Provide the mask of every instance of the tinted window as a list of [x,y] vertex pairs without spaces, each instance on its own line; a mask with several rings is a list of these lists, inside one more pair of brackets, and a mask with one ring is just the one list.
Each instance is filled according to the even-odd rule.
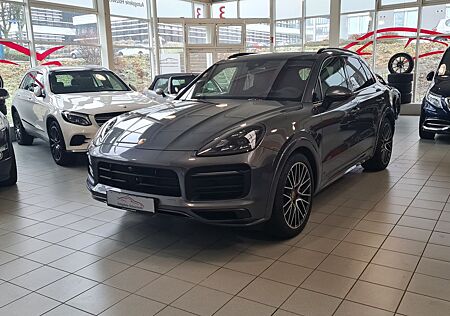
[[171,84],[172,88],[173,91],[171,92],[177,93],[181,91],[183,89],[190,83],[195,79],[195,76],[179,76],[175,77],[172,77],[171,80],[172,80]]
[[87,92],[118,91],[129,91],[129,89],[116,75],[109,71],[84,70],[82,71],[60,71],[52,72],[49,77],[51,91],[56,94],[76,93]]
[[344,65],[343,61],[339,58],[333,58],[326,61],[320,73],[320,79],[322,86],[322,94],[325,94],[328,88],[334,86],[340,86],[348,88],[348,85],[344,69]]
[[166,92],[167,92],[169,80],[168,78],[159,78],[156,82],[153,89],[155,92],[157,89],[161,89]]
[[359,90],[361,88],[366,86],[368,82],[368,79],[362,67],[362,64],[355,58],[347,58],[346,63],[346,69],[347,75],[349,79],[350,87],[353,91]]
[[437,76],[441,78],[448,78],[450,75],[450,49],[447,49],[447,50],[444,55],[439,66]]
[[190,93],[194,99],[203,98],[261,99],[286,100],[299,100],[303,95],[311,70],[312,62],[299,59],[293,59],[289,60],[283,59],[264,59],[250,59],[216,64],[211,70],[203,75],[197,82],[193,89]]

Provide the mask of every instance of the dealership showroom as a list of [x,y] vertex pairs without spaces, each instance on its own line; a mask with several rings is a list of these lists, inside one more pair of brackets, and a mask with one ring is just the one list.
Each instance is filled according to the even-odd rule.
[[150,316],[216,315],[221,316],[450,316],[450,0],[0,0],[0,316]]

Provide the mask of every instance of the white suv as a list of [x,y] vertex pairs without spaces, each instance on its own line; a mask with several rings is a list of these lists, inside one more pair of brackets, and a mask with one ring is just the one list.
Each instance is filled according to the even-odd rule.
[[19,145],[31,145],[35,136],[49,142],[52,155],[56,163],[60,165],[67,165],[71,163],[75,152],[86,152],[89,142],[95,135],[100,126],[110,119],[126,112],[154,105],[156,103],[142,94],[134,91],[110,70],[100,67],[37,67],[30,70],[25,74],[12,102],[12,113],[16,137]]

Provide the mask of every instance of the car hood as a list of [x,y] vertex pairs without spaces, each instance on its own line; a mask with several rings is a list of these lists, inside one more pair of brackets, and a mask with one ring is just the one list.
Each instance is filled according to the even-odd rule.
[[435,81],[430,91],[436,94],[440,95],[444,97],[450,97],[450,78],[442,78],[436,77]]
[[157,103],[140,93],[133,91],[117,91],[109,92],[103,92],[75,93],[54,95],[55,101],[60,109],[70,111],[93,115],[102,113],[130,111],[147,107],[157,104]]
[[232,101],[228,100],[221,103],[217,103],[186,101],[182,102],[175,101],[143,109],[119,116],[113,124],[106,126],[100,137],[99,142],[103,152],[109,151],[115,146],[152,150],[174,150],[185,151],[198,150],[209,142],[229,131],[244,125],[248,126],[253,124],[260,123],[286,109],[288,104],[284,104],[274,101]]

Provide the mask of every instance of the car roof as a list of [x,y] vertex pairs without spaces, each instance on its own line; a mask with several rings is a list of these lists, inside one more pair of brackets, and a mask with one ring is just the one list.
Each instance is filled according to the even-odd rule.
[[92,66],[38,66],[31,69],[29,70],[32,71],[43,71],[43,70],[48,72],[59,71],[78,71],[93,70],[97,70],[110,71],[109,69],[101,66],[90,65]]
[[329,56],[358,56],[355,52],[339,48],[324,48],[319,50],[316,52],[286,52],[264,53],[245,53],[232,55],[226,60],[220,61],[223,62],[239,60],[262,60],[266,59],[279,60],[295,59],[316,60],[321,60]]
[[197,76],[200,74],[196,73],[167,73],[165,74],[161,74],[154,77],[157,78],[167,78],[167,79],[172,77],[181,76]]

